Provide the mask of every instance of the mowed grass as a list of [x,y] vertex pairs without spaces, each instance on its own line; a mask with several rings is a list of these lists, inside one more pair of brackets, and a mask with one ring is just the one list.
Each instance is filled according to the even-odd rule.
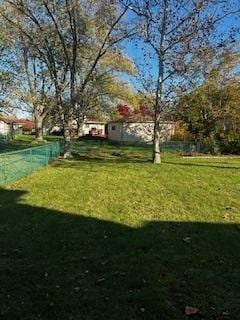
[[175,320],[188,319],[184,312],[186,305],[200,309],[195,319],[239,319],[240,305],[240,159],[187,159],[174,155],[164,155],[162,165],[154,166],[149,161],[151,150],[140,147],[122,147],[82,142],[74,143],[75,159],[67,160],[61,159],[41,170],[0,191],[0,305],[0,314],[3,319],[52,319],[115,320],[146,319]]
[[54,136],[45,136],[44,139],[46,139],[42,142],[39,142],[35,141],[35,135],[25,134],[24,135],[20,135],[16,136],[12,141],[11,139],[8,143],[4,143],[6,142],[0,140],[0,154],[8,152],[12,152],[28,148],[30,147],[34,147],[38,146],[43,145],[48,142],[51,142],[62,139],[60,138],[62,137]]

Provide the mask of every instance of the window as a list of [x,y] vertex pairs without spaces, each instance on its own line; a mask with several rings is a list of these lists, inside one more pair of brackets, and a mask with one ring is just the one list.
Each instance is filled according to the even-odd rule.
[[116,126],[114,124],[112,127],[113,132],[115,129],[116,131]]

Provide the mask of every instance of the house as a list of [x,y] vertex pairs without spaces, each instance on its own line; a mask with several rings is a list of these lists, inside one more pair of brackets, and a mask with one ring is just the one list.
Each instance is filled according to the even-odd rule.
[[7,139],[14,136],[15,135],[22,134],[22,126],[19,124],[17,124],[15,119],[11,118],[5,118],[1,117],[0,120],[0,137]]
[[[107,126],[107,136],[109,140],[122,143],[131,144],[151,143],[153,141],[154,123],[152,120],[145,120],[139,121],[141,120],[127,119],[120,119],[120,120],[109,122]],[[175,123],[170,121],[163,121],[160,126],[161,128],[160,132],[161,136],[161,140],[162,142],[170,140],[174,134],[175,128]]]
[[35,132],[35,125],[34,121],[27,119],[15,119],[14,122],[15,125],[22,128],[22,133],[29,134],[31,134]]
[[12,118],[0,117],[0,135],[5,136],[9,135],[13,135],[25,133],[33,133],[35,128],[34,122],[30,120],[26,119],[18,119]]
[[[105,126],[106,126],[105,122],[97,121],[85,121],[81,129],[81,135],[79,136],[94,136],[105,137]],[[63,127],[57,124],[51,128],[50,133],[54,135],[63,134]],[[71,135],[74,137],[76,137],[78,133],[78,128],[77,121],[73,119],[72,124],[71,131]]]
[[0,118],[0,135],[2,136],[6,136],[10,134],[11,130],[11,122],[8,120],[4,118]]
[[100,121],[86,121],[83,125],[82,131],[82,135],[84,136],[88,135],[93,136],[99,136],[104,137],[105,135],[105,123]]

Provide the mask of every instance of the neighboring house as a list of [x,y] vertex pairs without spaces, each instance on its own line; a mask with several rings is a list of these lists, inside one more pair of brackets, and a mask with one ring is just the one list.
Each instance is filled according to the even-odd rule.
[[105,136],[105,123],[100,121],[86,121],[83,126],[82,131],[82,135],[84,136],[88,135],[97,136]]
[[22,134],[22,126],[19,124],[18,124],[16,119],[10,118],[2,118],[4,117],[0,118],[0,136],[10,137],[11,135],[12,137],[15,135]]
[[[105,135],[105,128],[106,124],[104,122],[98,121],[85,121],[85,123],[83,124],[81,132],[82,132],[81,136],[85,136],[89,135],[94,136],[99,136],[104,137]],[[51,134],[58,134],[62,133],[62,129],[63,130],[61,126],[56,125],[52,127],[50,131]],[[77,124],[76,120],[73,120],[72,123],[72,129],[71,127],[72,132],[72,136],[76,136],[77,134]]]
[[[141,121],[126,119],[122,119],[117,121],[109,122],[107,126],[107,136],[109,140],[128,144],[141,143],[151,143],[153,140],[154,122],[149,120],[147,121]],[[161,124],[161,132],[160,130],[161,137],[161,141],[169,141],[174,134],[175,128],[175,123],[170,121],[163,121]]]
[[10,125],[9,121],[5,120],[7,119],[1,118],[0,119],[0,135],[5,136],[6,136],[10,133],[11,129],[11,125]]
[[14,119],[14,124],[17,126],[22,128],[22,133],[31,134],[35,132],[35,125],[34,121],[27,119],[16,119],[15,121]]

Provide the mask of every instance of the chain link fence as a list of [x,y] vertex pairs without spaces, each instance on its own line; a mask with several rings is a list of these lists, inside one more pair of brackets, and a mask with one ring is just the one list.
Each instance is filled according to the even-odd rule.
[[57,158],[60,154],[60,144],[57,140],[57,142],[52,143],[37,147],[30,148],[6,153],[0,154],[0,185],[4,185],[8,183],[13,182],[31,173],[40,168],[45,166],[52,161]]
[[[72,145],[73,152],[77,153],[81,153],[88,152],[94,150],[99,150],[103,147],[110,148],[113,146],[136,147],[152,150],[152,143],[134,143],[136,144],[129,143],[125,143],[113,141],[103,140],[85,139],[81,139],[81,140],[74,142]],[[189,155],[198,154],[204,152],[203,145],[198,141],[166,141],[160,143],[161,153],[172,153],[185,155]]]
[[161,150],[161,152],[166,153],[172,153],[191,154],[200,153],[202,148],[200,142],[194,141],[165,141],[167,142],[163,142],[160,144]]
[[2,143],[7,144],[10,140],[12,136],[9,134],[0,134],[0,143]]

